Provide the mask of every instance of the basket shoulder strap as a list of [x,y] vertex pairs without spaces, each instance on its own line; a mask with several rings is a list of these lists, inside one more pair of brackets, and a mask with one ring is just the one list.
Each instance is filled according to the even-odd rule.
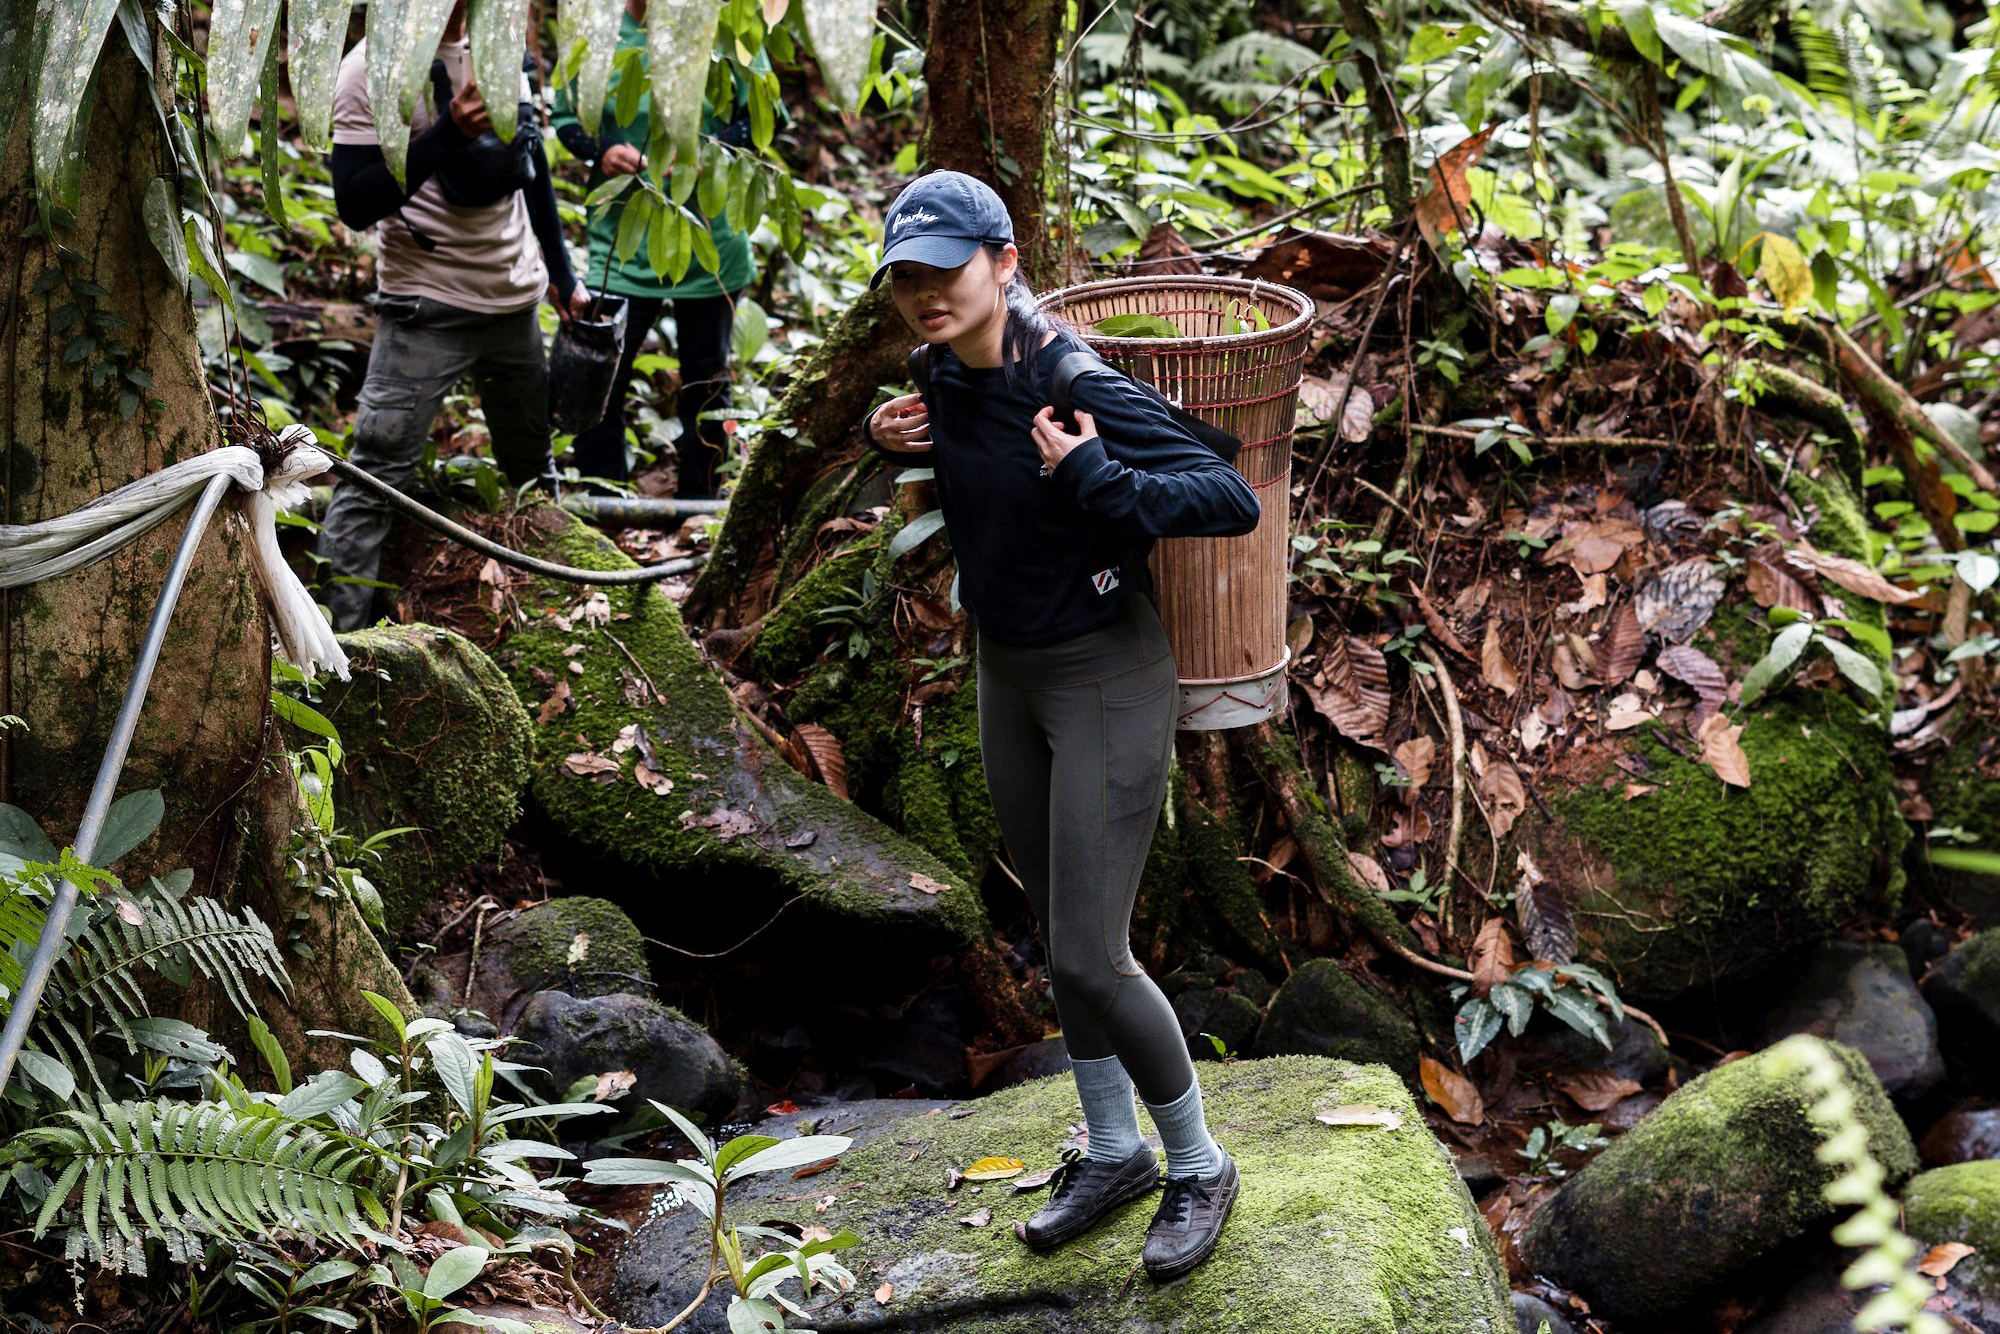
[[1058,419],[1074,422],[1075,418],[1072,394],[1072,384],[1079,375],[1100,370],[1116,373],[1114,369],[1093,351],[1081,350],[1068,353],[1059,360],[1051,373],[1049,385],[1051,401]]
[[[1224,462],[1233,462],[1243,444],[1236,436],[1206,421],[1171,401],[1154,386],[1143,381],[1125,376],[1162,407],[1173,420]],[[1079,351],[1065,355],[1054,368],[1050,381],[1051,400],[1059,419],[1074,421],[1072,384],[1082,374],[1101,372],[1123,376],[1121,372],[1093,351]]]
[[907,357],[907,366],[911,380],[919,392],[927,396],[930,388],[930,344],[919,344],[910,351]]

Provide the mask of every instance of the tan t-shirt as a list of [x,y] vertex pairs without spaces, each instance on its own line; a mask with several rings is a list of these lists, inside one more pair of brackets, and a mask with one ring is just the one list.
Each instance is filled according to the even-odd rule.
[[[423,183],[402,210],[378,223],[377,283],[381,293],[425,296],[469,310],[504,312],[517,311],[540,300],[549,280],[531,226],[524,196],[519,190],[492,206],[463,208],[447,203],[435,178]],[[366,39],[347,52],[340,66],[334,103],[332,138],[336,144],[377,145],[379,141],[367,98]],[[469,42],[442,42],[437,50],[455,91],[470,79]],[[428,78],[411,121],[413,140],[435,121]],[[423,250],[411,236],[411,223],[437,245],[435,250]]]

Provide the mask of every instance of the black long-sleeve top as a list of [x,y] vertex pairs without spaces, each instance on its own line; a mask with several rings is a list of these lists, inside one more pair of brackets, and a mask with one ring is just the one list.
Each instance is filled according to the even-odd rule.
[[[1072,405],[1094,417],[1097,435],[1074,448],[1048,476],[1032,438],[1033,419],[1045,401],[1026,389],[1010,388],[1002,368],[969,368],[943,344],[932,349],[926,403],[933,451],[899,458],[934,464],[940,504],[959,569],[959,595],[984,637],[1017,646],[1055,643],[1115,621],[1124,597],[1152,590],[1146,561],[1155,538],[1171,536],[1233,536],[1251,531],[1261,515],[1257,496],[1242,476],[1177,423],[1148,391],[1119,374],[1084,374],[1071,383]],[[1038,353],[1041,384],[1063,356],[1085,345],[1065,331]]]
[[[398,211],[440,167],[446,155],[471,143],[450,115],[440,115],[424,132],[411,139],[406,158],[405,184],[397,184],[378,145],[334,144],[329,159],[337,213],[344,224],[358,231],[372,226]],[[536,170],[535,180],[523,189],[531,227],[556,290],[566,295],[574,289],[576,280],[563,238],[552,178],[544,149],[538,143],[531,151]]]

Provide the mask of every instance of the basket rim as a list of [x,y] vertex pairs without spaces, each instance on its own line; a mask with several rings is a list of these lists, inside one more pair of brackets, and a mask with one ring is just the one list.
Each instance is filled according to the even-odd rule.
[[1162,275],[1103,279],[1062,287],[1038,297],[1039,308],[1060,315],[1062,306],[1083,296],[1127,290],[1174,290],[1222,291],[1246,295],[1271,294],[1294,303],[1298,311],[1294,317],[1270,329],[1177,338],[1104,335],[1086,327],[1077,330],[1091,345],[1118,352],[1184,350],[1222,346],[1256,346],[1279,342],[1304,334],[1317,314],[1314,300],[1295,288],[1258,279],[1247,279],[1215,275]]

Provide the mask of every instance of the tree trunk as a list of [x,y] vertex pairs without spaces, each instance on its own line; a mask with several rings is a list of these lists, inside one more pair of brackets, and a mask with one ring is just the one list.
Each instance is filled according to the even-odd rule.
[[[140,209],[149,182],[174,170],[148,77],[115,26],[99,63],[77,215],[48,238],[21,237],[36,215],[25,94],[0,150],[0,226],[8,240],[0,277],[0,423],[7,449],[0,471],[0,511],[7,523],[31,523],[66,514],[121,485],[216,447],[219,432],[200,360],[193,310],[150,238]],[[175,613],[118,790],[161,789],[166,813],[155,835],[120,864],[125,880],[191,866],[197,893],[258,907],[282,939],[291,929],[320,956],[344,959],[344,972],[294,988],[295,1015],[274,997],[274,1030],[352,1027],[370,1013],[355,989],[365,984],[406,1001],[398,975],[357,918],[347,898],[309,899],[282,873],[283,832],[297,825],[297,801],[268,712],[270,633],[256,587],[243,523],[227,503],[202,540]],[[27,725],[0,731],[0,798],[27,809],[61,846],[72,838],[183,524],[175,518],[113,556],[71,576],[0,593],[0,713],[19,715]],[[128,371],[150,378],[134,411],[121,413],[118,395],[139,384]],[[70,359],[78,331],[94,336],[98,349]],[[92,375],[108,365],[108,386],[92,387]],[[303,921],[290,920],[302,900],[313,904]]]
[[[914,340],[888,300],[885,288],[866,294],[844,315],[789,387],[776,413],[788,426],[765,432],[756,440],[709,559],[685,607],[691,619],[722,627],[746,624],[766,610],[784,534],[812,483],[855,460],[866,447],[857,427],[881,386],[905,381],[904,359]],[[960,170],[992,183],[1010,210],[1018,245],[1032,281],[1045,282],[1053,268],[1041,209],[1049,116],[1045,114],[1064,8],[1055,0],[1030,0],[1010,7],[982,0],[934,0],[925,63],[929,121],[923,152],[927,168]]]

